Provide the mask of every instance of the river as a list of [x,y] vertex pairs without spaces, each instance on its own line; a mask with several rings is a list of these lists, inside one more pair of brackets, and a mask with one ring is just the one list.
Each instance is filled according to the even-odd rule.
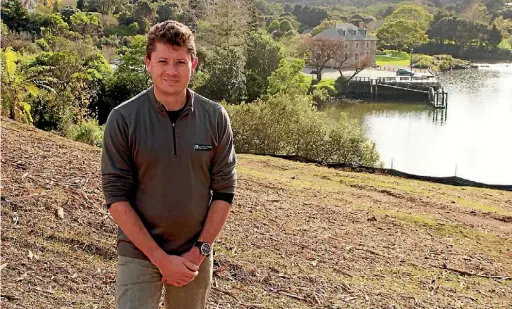
[[346,112],[352,117],[360,119],[364,126],[367,136],[374,141],[385,167],[391,167],[404,172],[432,176],[457,176],[475,181],[491,184],[512,184],[512,64],[493,64],[477,69],[453,71],[442,73],[438,77],[444,88],[449,94],[447,110],[434,110],[425,104],[401,103],[380,103],[341,104],[326,109],[331,115],[341,111]]

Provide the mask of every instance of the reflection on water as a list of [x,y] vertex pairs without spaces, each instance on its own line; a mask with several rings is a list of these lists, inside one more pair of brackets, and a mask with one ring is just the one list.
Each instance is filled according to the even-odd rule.
[[446,123],[448,114],[448,109],[434,109],[429,111],[429,116],[432,115],[432,123],[436,124],[437,125],[442,125]]
[[340,105],[327,108],[327,112],[333,115],[341,111],[361,120],[369,137],[374,141],[386,167],[390,167],[393,161],[393,167],[401,171],[423,175],[440,176],[451,176],[455,175],[476,181],[498,184],[512,184],[512,64],[497,64],[484,68],[469,70],[447,72],[438,77],[449,96],[447,110],[436,110],[424,104],[396,103],[369,103]]

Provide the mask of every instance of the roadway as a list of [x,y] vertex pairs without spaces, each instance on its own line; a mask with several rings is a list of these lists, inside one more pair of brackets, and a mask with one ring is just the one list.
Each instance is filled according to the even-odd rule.
[[[375,79],[381,77],[397,77],[396,72],[397,67],[383,67],[378,69],[374,68],[368,68],[362,71],[356,76],[363,78],[363,77]],[[331,79],[337,79],[340,75],[337,69],[324,68],[322,71],[322,78]],[[415,77],[426,76],[432,76],[432,74],[426,70],[412,69],[415,73]],[[310,72],[316,69],[313,67],[306,67],[301,71],[306,75],[311,75]],[[352,76],[355,70],[343,70],[343,76]],[[316,73],[314,76],[316,77]]]

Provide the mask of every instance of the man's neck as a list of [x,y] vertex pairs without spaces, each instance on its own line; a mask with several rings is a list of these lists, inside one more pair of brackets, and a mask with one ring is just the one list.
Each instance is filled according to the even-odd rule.
[[187,99],[187,93],[186,89],[181,93],[177,95],[166,95],[162,93],[158,92],[156,88],[154,88],[154,94],[157,101],[164,105],[167,111],[174,111],[179,110],[185,106]]

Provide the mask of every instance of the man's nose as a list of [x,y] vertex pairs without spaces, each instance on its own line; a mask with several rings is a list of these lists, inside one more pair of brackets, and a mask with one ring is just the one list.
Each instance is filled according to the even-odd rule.
[[173,75],[177,73],[176,66],[172,63],[171,63],[167,65],[165,71],[168,75],[169,74]]

